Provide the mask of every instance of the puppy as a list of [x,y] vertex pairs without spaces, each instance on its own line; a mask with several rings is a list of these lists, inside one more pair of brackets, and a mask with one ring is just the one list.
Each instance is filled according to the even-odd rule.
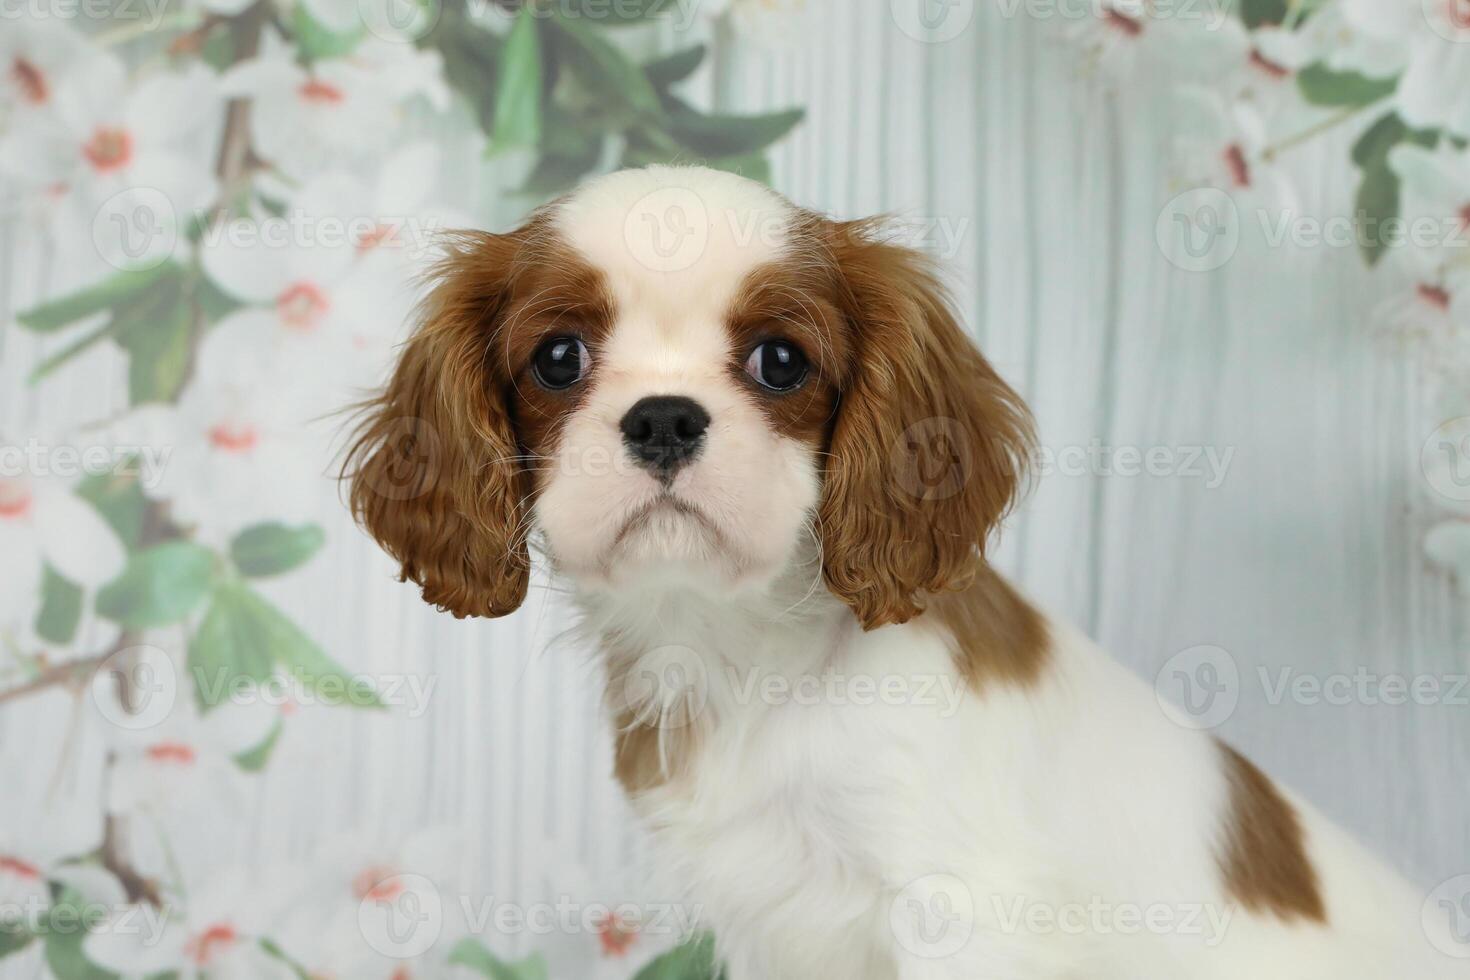
[[733,980],[959,980],[1392,980],[1469,976],[1413,890],[1231,748],[1168,721],[1150,689],[1072,628],[1042,616],[985,562],[985,545],[1022,487],[1034,437],[1028,410],[967,339],[928,263],[868,221],[836,222],[793,205],[758,183],[709,169],[652,167],[595,179],[506,234],[464,233],[454,238],[390,383],[370,408],[349,462],[353,511],[433,604],[458,616],[505,616],[527,595],[532,540],[566,581],[605,660],[617,775],[654,839],[658,863],[702,909]]

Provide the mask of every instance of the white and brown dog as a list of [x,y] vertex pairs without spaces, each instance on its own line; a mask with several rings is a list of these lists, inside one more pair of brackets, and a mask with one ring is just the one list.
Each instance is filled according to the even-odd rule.
[[[371,407],[351,462],[354,511],[432,603],[463,617],[511,613],[527,594],[532,541],[569,582],[607,666],[619,778],[654,836],[658,858],[715,931],[731,980],[985,978],[989,980],[1406,980],[1470,975],[1421,920],[1422,897],[1232,749],[1166,719],[1149,688],[1072,628],[1043,617],[985,563],[985,542],[1015,500],[1033,443],[1028,411],[964,335],[927,262],[868,222],[836,222],[797,207],[758,183],[708,169],[651,167],[602,177],[536,213],[516,232],[457,235],[388,388]],[[924,692],[957,691],[958,706]]]

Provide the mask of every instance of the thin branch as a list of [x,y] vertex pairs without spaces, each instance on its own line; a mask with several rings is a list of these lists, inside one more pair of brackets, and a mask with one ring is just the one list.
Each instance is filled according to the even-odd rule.
[[104,653],[50,667],[27,682],[0,692],[0,704],[8,702],[56,686],[76,687],[90,679],[100,665],[118,649],[114,648]]

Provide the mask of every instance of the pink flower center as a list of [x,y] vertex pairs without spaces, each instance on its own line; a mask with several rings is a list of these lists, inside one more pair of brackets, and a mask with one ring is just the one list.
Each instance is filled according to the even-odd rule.
[[1135,38],[1142,34],[1144,27],[1143,23],[1137,19],[1112,8],[1108,8],[1104,13],[1105,24],[1129,38]]
[[147,756],[151,761],[163,764],[192,765],[196,760],[196,754],[194,748],[187,744],[179,742],[161,742],[150,746],[146,751]]
[[361,254],[377,248],[390,240],[394,236],[395,230],[392,226],[385,224],[379,224],[364,233],[357,243],[357,249]]
[[42,874],[39,868],[17,858],[5,855],[0,855],[0,874],[7,874],[24,879],[33,880],[41,879]]
[[15,84],[20,88],[23,100],[35,105],[43,104],[49,100],[50,90],[46,76],[35,63],[23,57],[17,56],[13,61],[11,73]]
[[83,154],[95,169],[100,172],[112,172],[125,166],[131,161],[133,154],[133,140],[131,134],[124,129],[112,127],[99,127],[94,133],[90,141],[83,146]]
[[1286,78],[1291,72],[1288,68],[1265,57],[1259,50],[1252,49],[1249,60],[1251,65],[1274,78]]
[[298,282],[288,287],[277,299],[278,314],[286,326],[294,330],[309,331],[318,325],[331,307],[327,294],[320,288],[311,282]]
[[1470,229],[1470,204],[1467,204],[1460,209],[1459,214],[1462,229]]
[[1251,183],[1251,171],[1242,149],[1238,144],[1232,144],[1223,152],[1224,160],[1232,182],[1239,187],[1249,187]]
[[1463,30],[1470,30],[1470,0],[1447,0],[1447,6],[1449,21],[1453,27]]
[[214,448],[230,453],[245,453],[253,449],[259,442],[259,432],[252,426],[246,423],[221,422],[208,431],[209,441]]
[[1451,295],[1443,287],[1426,283],[1420,283],[1417,288],[1417,293],[1420,298],[1433,307],[1441,311],[1448,311],[1451,303]]
[[233,926],[228,922],[214,924],[192,938],[187,944],[186,952],[195,964],[202,966],[211,964],[217,956],[235,944],[240,937]]
[[637,927],[629,925],[615,913],[611,913],[596,926],[603,955],[617,957],[623,956],[637,938]]
[[379,864],[364,869],[353,880],[353,891],[360,900],[392,901],[404,892],[404,885],[394,869]]
[[319,79],[309,79],[301,85],[298,91],[303,100],[319,105],[334,105],[339,104],[345,100],[345,95],[340,88]]
[[27,516],[32,509],[33,496],[28,485],[18,480],[0,480],[0,520],[17,520]]

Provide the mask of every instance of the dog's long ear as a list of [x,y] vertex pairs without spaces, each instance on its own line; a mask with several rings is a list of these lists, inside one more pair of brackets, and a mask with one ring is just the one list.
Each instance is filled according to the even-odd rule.
[[354,516],[401,565],[401,578],[420,584],[424,600],[458,616],[502,616],[517,609],[528,591],[529,565],[524,509],[530,481],[518,462],[519,448],[506,402],[507,383],[494,352],[497,331],[507,312],[511,279],[523,238],[521,234],[459,233],[447,242],[446,254],[431,273],[432,288],[421,308],[418,326],[402,352],[394,374],[381,395],[367,404],[344,467]]
[[876,222],[825,223],[821,229],[839,278],[840,303],[852,330],[853,346],[831,439],[819,514],[825,580],[830,590],[850,605],[865,628],[904,622],[922,610],[928,595],[965,587],[975,575],[988,536],[1016,500],[1032,452],[1032,418],[1016,393],[1001,379],[964,334],[928,259],[917,251],[884,241]]

